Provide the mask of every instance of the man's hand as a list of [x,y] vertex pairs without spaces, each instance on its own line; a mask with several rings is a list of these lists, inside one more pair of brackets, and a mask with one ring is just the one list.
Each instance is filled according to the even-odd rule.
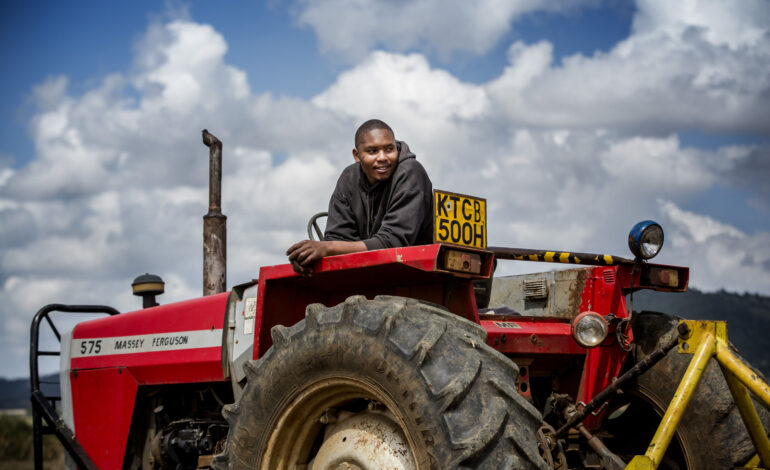
[[292,267],[295,272],[303,276],[308,276],[312,275],[312,268],[310,267],[305,267],[299,264],[295,261],[290,261]]
[[291,246],[286,253],[295,271],[300,274],[307,275],[311,274],[310,264],[319,259],[328,255],[328,246],[331,242],[304,240]]
[[303,240],[291,246],[286,253],[295,272],[308,276],[312,273],[312,263],[326,256],[365,251],[367,249],[365,243],[361,241],[319,241]]

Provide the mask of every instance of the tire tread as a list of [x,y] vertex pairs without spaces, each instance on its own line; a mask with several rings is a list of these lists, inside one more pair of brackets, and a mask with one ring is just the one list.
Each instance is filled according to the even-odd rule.
[[[437,421],[431,425],[443,431],[449,449],[441,450],[432,447],[436,442],[427,422],[421,436],[432,461],[431,468],[444,470],[460,468],[487,469],[509,468],[526,469],[544,469],[548,468],[537,452],[535,434],[540,425],[539,413],[514,389],[519,367],[485,344],[486,333],[481,327],[434,305],[400,297],[380,296],[370,301],[361,296],[352,296],[338,306],[328,308],[316,303],[306,308],[306,318],[290,328],[276,326],[271,332],[275,346],[261,359],[246,366],[249,378],[241,400],[251,396],[258,403],[262,392],[257,385],[262,374],[275,373],[281,369],[261,367],[261,363],[270,361],[271,351],[288,346],[289,350],[306,335],[316,336],[324,331],[352,329],[382,343],[394,353],[402,357],[418,374],[437,414]],[[238,435],[245,427],[239,424],[242,405],[223,412],[231,426],[225,451],[213,459],[214,468],[243,468],[243,462],[237,452],[251,452],[243,449],[243,436]],[[413,409],[418,405],[405,393],[405,406],[415,412],[426,412]],[[387,375],[388,364],[375,362],[374,367]],[[413,335],[424,330],[418,338]],[[389,377],[398,382],[400,377]]]

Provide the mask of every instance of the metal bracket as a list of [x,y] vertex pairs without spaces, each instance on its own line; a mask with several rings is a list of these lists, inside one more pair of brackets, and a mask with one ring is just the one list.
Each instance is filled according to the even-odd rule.
[[[34,466],[36,470],[43,470],[43,434],[54,434],[59,440],[78,466],[89,470],[97,468],[75,437],[72,431],[57,414],[54,404],[61,397],[47,397],[40,389],[41,381],[39,375],[38,360],[40,356],[60,356],[60,351],[41,351],[39,347],[40,326],[44,319],[57,339],[61,342],[61,335],[51,318],[50,313],[54,312],[75,313],[95,313],[113,315],[120,314],[117,310],[111,307],[98,305],[77,305],[49,304],[39,310],[33,318],[30,336],[30,378],[31,400],[33,420],[33,442]],[[43,425],[44,419],[48,426]]]
[[713,356],[718,362],[758,454],[752,461],[755,469],[759,463],[766,468],[770,467],[770,443],[749,394],[749,390],[766,405],[770,407],[770,387],[731,351],[727,338],[727,323],[718,321],[698,321],[682,320],[679,325],[679,353],[694,355],[676,391],[644,456],[635,456],[625,470],[656,470],[674,435],[675,431],[709,361]]

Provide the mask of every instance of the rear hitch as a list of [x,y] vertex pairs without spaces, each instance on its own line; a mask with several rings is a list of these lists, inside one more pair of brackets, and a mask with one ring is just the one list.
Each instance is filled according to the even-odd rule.
[[[623,470],[626,466],[625,462],[609,450],[600,438],[592,434],[582,423],[578,423],[575,427],[586,440],[588,444],[602,460],[602,468],[606,470]],[[579,412],[574,405],[569,405],[564,411],[564,415],[568,418]]]

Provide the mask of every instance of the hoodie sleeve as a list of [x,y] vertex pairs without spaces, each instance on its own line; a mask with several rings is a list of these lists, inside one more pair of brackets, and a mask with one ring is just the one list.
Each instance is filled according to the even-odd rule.
[[371,238],[364,240],[368,250],[408,246],[415,245],[426,222],[426,218],[432,217],[430,210],[432,206],[432,185],[426,171],[416,159],[412,158],[399,163],[400,167],[398,173],[394,178],[387,209],[380,228]]
[[360,240],[360,236],[357,222],[350,204],[349,197],[345,189],[350,184],[347,180],[350,172],[346,170],[340,177],[338,181],[329,203],[328,214],[323,240],[327,241],[334,240],[348,241],[353,240]]

